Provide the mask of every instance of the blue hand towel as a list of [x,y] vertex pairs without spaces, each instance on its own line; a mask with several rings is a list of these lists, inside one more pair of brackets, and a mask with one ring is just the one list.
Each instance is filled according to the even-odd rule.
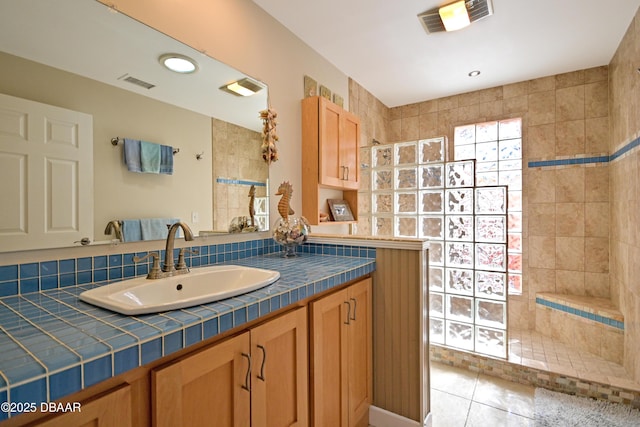
[[[143,240],[158,240],[167,239],[169,226],[178,221],[178,219],[158,218],[152,218],[148,219],[140,219]],[[175,237],[180,237],[180,230],[179,230]]]
[[124,162],[127,167],[129,171],[138,173],[142,172],[141,157],[141,143],[139,140],[135,140],[126,138],[124,140],[124,147],[123,151],[124,155]]
[[138,241],[142,240],[141,220],[122,220],[122,230],[123,242],[127,242]]
[[147,173],[159,173],[160,169],[161,157],[161,145],[153,143],[144,141],[140,141],[140,156],[142,168],[142,172]]
[[173,147],[164,145],[161,145],[161,160],[160,164],[159,173],[163,174],[172,175],[173,171]]

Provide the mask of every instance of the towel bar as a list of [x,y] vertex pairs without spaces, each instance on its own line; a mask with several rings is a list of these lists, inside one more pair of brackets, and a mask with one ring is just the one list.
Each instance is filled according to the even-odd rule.
[[[121,141],[122,140],[118,137],[115,137],[111,139],[111,144],[114,146],[118,146]],[[173,153],[174,155],[178,153],[179,153],[180,149],[175,147],[173,147]]]

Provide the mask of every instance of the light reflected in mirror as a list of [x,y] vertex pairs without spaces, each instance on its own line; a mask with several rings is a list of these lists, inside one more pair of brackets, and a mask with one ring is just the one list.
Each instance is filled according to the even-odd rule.
[[[81,0],[58,0],[51,2],[36,0],[22,0],[18,2],[4,2],[0,22],[0,93],[88,114],[93,117],[93,225],[90,238],[94,241],[111,240],[116,236],[103,234],[108,221],[137,218],[178,218],[187,223],[196,234],[211,232],[227,232],[234,217],[249,216],[250,192],[251,184],[255,189],[256,218],[262,230],[268,228],[268,166],[262,161],[260,152],[262,123],[258,112],[267,107],[267,87],[248,97],[236,96],[218,89],[223,85],[248,76],[220,62],[95,1]],[[114,146],[110,142],[114,137],[139,139],[179,148],[174,158],[174,175],[141,174],[129,172],[123,162],[122,145]],[[197,71],[187,74],[171,72],[160,64],[159,58],[166,53],[175,53],[193,58],[197,64]],[[15,250],[4,242],[0,227],[0,252]],[[154,85],[150,89],[131,83],[132,79]]]

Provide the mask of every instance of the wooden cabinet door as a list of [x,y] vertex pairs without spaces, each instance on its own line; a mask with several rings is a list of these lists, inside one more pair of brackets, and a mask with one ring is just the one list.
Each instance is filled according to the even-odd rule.
[[289,426],[304,427],[308,426],[308,363],[307,314],[306,308],[300,308],[257,327],[251,330],[251,347],[253,364],[251,381],[252,385],[251,419],[253,427],[282,427]]
[[249,376],[250,360],[250,334],[247,332],[222,342],[167,366],[153,371],[152,376],[153,404],[153,425],[159,427],[197,427],[211,425],[222,427],[248,427],[250,423],[250,381]]
[[318,427],[348,427],[348,385],[346,379],[346,370],[348,365],[347,352],[347,331],[346,326],[348,312],[347,308],[348,295],[346,289],[318,300],[311,304],[311,327],[312,339],[311,350],[312,410],[313,426]]
[[372,282],[370,278],[364,280],[349,287],[350,317],[350,323],[348,327],[348,379],[349,401],[349,425],[357,427],[368,426],[369,419],[368,415],[373,393],[372,380]]
[[359,144],[360,122],[357,116],[345,111],[342,117],[342,129],[340,141],[340,165],[346,169],[340,171],[344,174],[342,182],[343,188],[357,190],[359,187],[359,165],[358,161],[359,155]]
[[319,105],[319,160],[319,184],[327,186],[338,187],[343,187],[343,180],[344,166],[341,162],[342,151],[340,142],[342,137],[342,118],[343,110],[336,105],[328,102],[321,97],[318,99]]
[[368,414],[372,398],[372,300],[371,279],[366,279],[347,288],[311,303],[312,340],[311,349],[312,409],[313,425],[317,427],[367,427],[369,419]]
[[69,412],[37,424],[42,427],[82,427],[86,426],[109,427],[132,427],[132,420],[131,387],[125,384],[123,385],[96,397],[97,398],[82,403],[81,407],[79,412]]

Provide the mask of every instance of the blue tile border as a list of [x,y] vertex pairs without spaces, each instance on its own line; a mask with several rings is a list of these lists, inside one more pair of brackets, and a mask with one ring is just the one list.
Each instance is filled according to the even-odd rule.
[[[35,403],[57,399],[113,376],[150,362],[253,320],[315,294],[366,275],[375,270],[376,249],[366,247],[309,243],[297,248],[299,257],[286,259],[280,256],[280,248],[271,238],[252,241],[200,246],[200,254],[191,256],[188,262],[199,261],[199,265],[209,265],[231,260],[235,264],[281,271],[280,279],[269,286],[235,298],[170,312],[137,316],[124,316],[81,302],[77,296],[84,290],[109,283],[106,275],[110,268],[126,268],[135,254],[128,253],[104,255],[0,267],[0,286],[19,282],[16,292],[0,298],[0,340],[3,350],[0,354],[0,395],[11,401],[25,392],[34,392]],[[56,284],[50,289],[43,290],[41,282]],[[76,283],[67,283],[69,275],[76,277]],[[136,269],[139,276],[147,272]]]
[[266,187],[266,183],[265,182],[246,180],[234,179],[218,177],[216,180],[217,183],[228,184],[245,185],[249,186],[254,185],[257,187]]
[[536,304],[540,304],[540,305],[571,314],[606,325],[624,331],[624,322],[602,316],[562,304],[546,300],[536,296]]
[[640,146],[640,137],[639,137],[624,146],[611,155],[578,158],[558,159],[554,160],[534,161],[528,162],[528,168],[550,167],[573,165],[583,165],[590,164],[609,163],[619,158],[633,149]]

